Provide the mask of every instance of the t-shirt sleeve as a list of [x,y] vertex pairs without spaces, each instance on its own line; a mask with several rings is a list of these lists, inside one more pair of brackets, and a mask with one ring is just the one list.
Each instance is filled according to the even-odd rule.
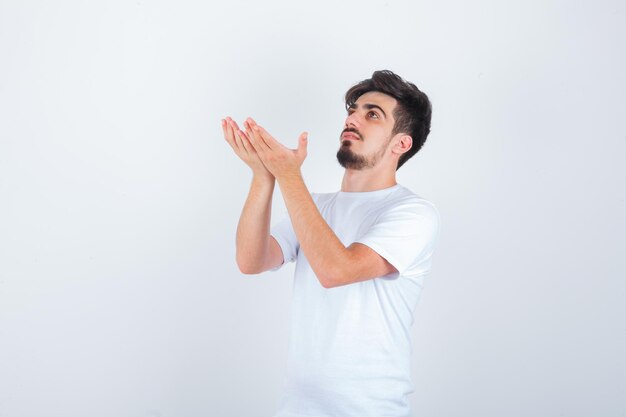
[[361,243],[368,246],[384,258],[397,269],[400,275],[406,275],[419,272],[430,259],[439,235],[440,219],[439,212],[433,204],[424,200],[416,199],[411,199],[388,209],[381,213],[372,226],[359,238],[355,242]]
[[289,216],[285,215],[283,219],[271,227],[270,234],[278,243],[282,251],[284,260],[282,264],[270,270],[275,271],[279,269],[287,263],[295,261],[299,250],[299,244]]

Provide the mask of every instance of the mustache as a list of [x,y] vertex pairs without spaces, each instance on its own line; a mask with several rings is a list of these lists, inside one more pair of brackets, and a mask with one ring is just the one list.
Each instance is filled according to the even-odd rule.
[[356,134],[359,138],[359,139],[363,140],[362,136],[361,135],[356,129],[352,128],[345,128],[340,135],[340,137],[345,133],[349,132],[352,133]]

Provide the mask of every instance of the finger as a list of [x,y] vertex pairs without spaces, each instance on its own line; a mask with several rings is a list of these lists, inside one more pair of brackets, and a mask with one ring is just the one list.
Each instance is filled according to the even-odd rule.
[[261,145],[270,150],[279,143],[260,126],[255,124],[253,127],[253,131],[258,138]]
[[231,119],[230,122],[230,127],[233,133],[234,139],[238,147],[242,152],[246,152],[246,149],[243,143],[243,139],[239,136],[238,131],[240,130],[235,126],[237,126],[235,121]]
[[239,127],[235,121],[231,118],[230,120],[234,129],[236,130],[234,131],[240,130]]
[[249,118],[244,122],[244,126],[248,135],[248,137],[252,138],[253,140],[253,128],[256,124],[253,119]]
[[251,125],[248,120],[245,120],[243,124],[247,135],[249,137],[251,133]]
[[248,154],[254,154],[256,153],[254,149],[250,143],[249,139],[246,135],[242,130],[237,130],[236,133],[238,136],[245,150]]
[[231,124],[230,126],[229,118],[225,118],[227,119],[224,119],[223,127],[224,131],[224,136],[226,140],[233,149],[237,152],[239,152],[239,148],[236,142],[232,128]]
[[257,124],[255,120],[253,118],[249,117],[246,119],[246,123],[251,127]]
[[298,143],[298,147],[296,151],[299,156],[303,159],[306,157],[307,153],[308,137],[308,132],[304,132],[300,135]]
[[258,124],[253,119],[249,117],[246,122],[248,127],[247,131],[250,137],[256,141],[258,145],[264,145],[264,143],[260,135],[259,128]]
[[[260,138],[256,132],[254,130],[254,123],[253,123],[247,122],[249,123],[245,123],[246,127],[246,132],[249,140],[252,145],[257,153],[259,153],[263,151],[264,150],[260,147],[262,143],[262,142]],[[247,119],[250,120],[252,119]]]
[[249,147],[251,146],[250,142],[250,138],[248,134],[244,131],[243,130],[239,130],[239,133],[243,140],[244,139],[245,139],[244,143]]
[[251,128],[247,120],[245,121],[244,122],[244,126],[246,137],[247,138],[249,143],[252,145],[252,133]]

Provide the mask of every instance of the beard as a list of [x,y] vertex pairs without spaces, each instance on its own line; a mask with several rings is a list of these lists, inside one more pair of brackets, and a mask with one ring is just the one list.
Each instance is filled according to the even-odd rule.
[[370,156],[359,155],[351,150],[352,144],[350,140],[344,140],[341,145],[336,155],[338,161],[341,166],[346,169],[360,170],[374,167],[384,154],[386,149],[386,146],[381,147],[380,151]]
[[340,147],[336,155],[338,161],[341,166],[346,169],[350,169],[359,170],[372,167],[371,161],[367,158],[361,155],[355,153],[350,149],[352,144],[348,141],[344,141]]

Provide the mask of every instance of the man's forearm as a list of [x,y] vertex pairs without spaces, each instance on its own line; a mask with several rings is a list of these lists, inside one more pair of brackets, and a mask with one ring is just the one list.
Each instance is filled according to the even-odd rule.
[[273,178],[253,176],[249,193],[243,208],[237,228],[236,243],[236,258],[239,269],[244,273],[258,273],[264,270],[265,262],[268,258],[270,231],[271,208],[273,191],[276,183]]
[[315,273],[323,286],[328,286],[335,277],[341,274],[341,268],[348,264],[347,259],[349,253],[345,246],[328,225],[317,208],[301,176],[297,175],[284,178],[278,180],[293,227],[301,248]]

